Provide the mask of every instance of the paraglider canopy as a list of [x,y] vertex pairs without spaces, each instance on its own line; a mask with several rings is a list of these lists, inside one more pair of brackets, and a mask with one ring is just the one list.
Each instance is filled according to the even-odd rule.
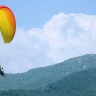
[[6,43],[10,43],[13,39],[15,34],[16,28],[16,21],[13,13],[8,7],[4,6],[0,6],[0,30],[5,44]]

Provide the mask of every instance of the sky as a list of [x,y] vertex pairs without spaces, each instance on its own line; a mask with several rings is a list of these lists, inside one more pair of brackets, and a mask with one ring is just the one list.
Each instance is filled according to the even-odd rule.
[[2,36],[0,34],[0,58],[1,64],[4,68],[5,72],[10,73],[20,73],[28,71],[30,69],[34,68],[47,66],[58,63],[70,58],[83,55],[86,54],[96,54],[96,4],[96,0],[13,0],[0,0],[0,5],[4,5],[10,8],[13,12],[15,16],[16,20],[16,33],[14,38],[12,42],[6,45],[3,42]]

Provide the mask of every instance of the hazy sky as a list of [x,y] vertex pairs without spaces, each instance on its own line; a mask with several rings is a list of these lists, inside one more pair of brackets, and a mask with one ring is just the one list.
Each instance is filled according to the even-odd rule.
[[24,72],[32,68],[46,66],[60,62],[72,57],[79,56],[85,54],[93,53],[96,54],[96,0],[0,0],[0,4],[8,6],[13,12],[15,16],[17,24],[17,27],[15,36],[13,40],[10,44],[5,45],[0,34],[0,60],[3,67],[6,72],[13,73]]

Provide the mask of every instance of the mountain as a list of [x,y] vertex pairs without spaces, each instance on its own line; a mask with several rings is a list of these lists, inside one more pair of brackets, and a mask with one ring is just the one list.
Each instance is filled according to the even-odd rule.
[[44,92],[48,95],[46,96],[96,96],[96,68],[94,69],[83,70],[79,72],[73,73],[65,77],[60,80],[59,80],[54,83],[48,85],[44,88]]
[[66,76],[67,76],[72,73],[82,71],[80,70],[85,70],[91,68],[96,68],[96,55],[94,54],[86,54],[88,55],[78,56],[80,57],[71,58],[67,60],[66,60],[63,62],[53,65],[45,67],[37,68],[29,70],[28,72],[15,74],[7,74],[7,78],[0,77],[0,90],[22,89],[26,90],[41,89],[45,87],[47,85],[61,79]]
[[73,73],[55,82],[48,85],[41,90],[40,89],[36,90],[24,90],[24,89],[22,90],[20,89],[4,91],[5,90],[0,90],[0,96],[96,96],[96,68],[92,69],[82,70],[81,71]]

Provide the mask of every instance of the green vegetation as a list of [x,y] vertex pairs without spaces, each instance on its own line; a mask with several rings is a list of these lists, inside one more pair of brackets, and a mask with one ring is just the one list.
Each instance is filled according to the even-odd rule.
[[46,96],[43,92],[32,90],[26,90],[28,91],[24,90],[19,90],[21,89],[17,90],[12,90],[4,91],[0,91],[0,96]]
[[50,96],[63,96],[61,95],[66,96],[96,96],[96,67],[95,69],[91,69],[85,70],[71,74],[70,75],[65,77],[58,81],[52,84],[47,85],[44,90],[44,92]]
[[51,66],[41,68],[37,68],[27,71],[29,72],[18,74],[7,74],[7,78],[0,77],[0,96],[96,96],[96,55],[92,55],[86,55],[73,58],[69,59],[65,61]]
[[73,58],[69,59],[65,61],[51,66],[38,68],[32,69],[25,73],[17,74],[7,74],[7,78],[4,78],[0,77],[0,90],[19,89],[30,90],[39,89],[37,88],[41,89],[45,87],[47,85],[61,79],[66,76],[72,73],[77,72],[83,70],[85,70],[89,68],[96,68],[96,55],[92,55],[92,54],[90,55],[86,55]]
[[41,91],[40,89],[36,90],[21,90],[23,89],[11,90],[6,91],[2,90],[4,91],[1,90],[0,92],[0,96],[96,96],[96,68],[94,69],[89,69],[74,73],[70,74],[70,75],[63,78],[62,79],[48,85],[44,88]]

